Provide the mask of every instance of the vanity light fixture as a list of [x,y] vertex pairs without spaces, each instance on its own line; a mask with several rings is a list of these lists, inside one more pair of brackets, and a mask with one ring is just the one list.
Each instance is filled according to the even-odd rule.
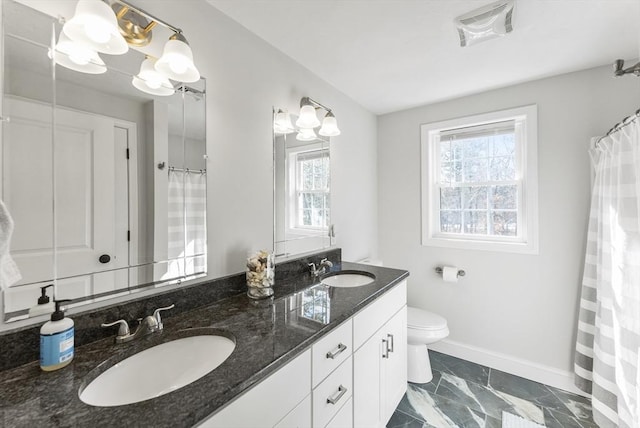
[[280,134],[287,134],[291,133],[295,131],[295,129],[291,121],[290,113],[286,110],[279,109],[274,118],[274,132]]
[[89,74],[101,74],[107,72],[107,67],[96,51],[92,50],[86,45],[72,41],[64,32],[61,32],[57,42],[53,50],[49,49],[48,56],[53,59],[58,64],[72,70]]
[[64,24],[63,31],[69,38],[75,42],[85,44],[95,51],[115,55],[125,54],[129,48],[124,38],[120,33],[116,16],[112,10],[107,4],[100,0],[79,0],[76,7],[74,16]]
[[303,141],[307,142],[309,141],[313,141],[317,139],[317,136],[313,128],[300,128],[300,129],[297,135],[296,134],[296,139],[299,141]]
[[340,135],[340,131],[337,126],[337,122],[334,114],[330,111],[328,111],[323,120],[322,125],[318,133],[322,136],[332,137],[335,136]]
[[156,63],[155,69],[164,74],[168,77],[174,80],[189,83],[198,81],[200,78],[200,74],[194,64],[192,51],[184,35],[180,32],[175,32],[169,39],[164,46],[163,53]]
[[336,118],[331,109],[309,97],[302,97],[300,103],[301,108],[299,117],[295,124],[301,129],[312,129],[321,125],[321,124],[316,115],[316,109],[321,108],[327,112],[323,120],[321,129],[319,130],[319,134],[323,136],[336,136],[341,134],[337,124]]
[[169,96],[175,94],[175,89],[167,77],[155,70],[156,60],[151,57],[147,56],[141,65],[140,72],[131,80],[134,87],[141,91],[152,95],[165,96]]
[[[168,79],[190,83],[200,80],[200,74],[194,63],[192,50],[181,30],[122,0],[78,0],[74,16],[64,24],[62,31],[66,37],[80,46],[84,46],[83,58],[88,57],[88,50],[115,55],[127,53],[130,45],[136,47],[143,47],[149,44],[152,38],[152,30],[158,23],[174,33],[165,45],[161,57],[156,61],[146,58],[141,65],[140,73],[132,80],[133,85],[142,91],[156,95],[171,95],[176,91]],[[73,58],[66,52],[69,58],[53,53],[57,63],[74,70],[89,73],[97,73],[98,69],[90,65],[86,67],[75,67],[76,60],[85,61],[78,53]],[[106,72],[104,62],[96,60],[97,53],[87,62],[103,67]],[[162,79],[150,72],[154,71],[163,75]],[[153,65],[153,71],[148,65]]]
[[300,107],[301,107],[299,116],[296,122],[296,126],[300,128],[307,128],[311,129],[320,126],[320,122],[317,117],[315,107],[312,103],[310,97],[303,97],[300,102]]

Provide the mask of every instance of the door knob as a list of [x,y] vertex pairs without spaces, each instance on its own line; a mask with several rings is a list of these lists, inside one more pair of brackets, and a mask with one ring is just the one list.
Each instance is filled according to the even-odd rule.
[[104,254],[100,256],[99,259],[98,259],[100,263],[105,264],[110,262],[111,258],[108,254]]

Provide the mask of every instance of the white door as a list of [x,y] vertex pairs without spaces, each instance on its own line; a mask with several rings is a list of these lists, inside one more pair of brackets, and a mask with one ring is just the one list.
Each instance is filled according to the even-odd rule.
[[[3,197],[16,223],[12,244],[12,254],[23,276],[22,284],[51,280],[53,213],[53,197],[51,153],[55,145],[56,194],[55,198],[57,241],[57,278],[66,278],[128,266],[127,232],[128,228],[128,186],[122,175],[127,168],[126,149],[127,142],[122,140],[122,135],[117,133],[114,119],[61,108],[55,110],[56,127],[54,145],[51,138],[51,106],[16,98],[5,98],[10,122],[5,123],[5,137],[3,143]],[[56,290],[57,298],[79,297],[75,292],[62,297]],[[114,280],[108,275],[98,275],[102,282]],[[94,282],[90,277],[83,282],[85,287]]]

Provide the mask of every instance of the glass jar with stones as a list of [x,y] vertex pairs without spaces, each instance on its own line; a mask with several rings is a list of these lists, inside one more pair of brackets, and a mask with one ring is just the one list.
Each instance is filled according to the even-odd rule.
[[251,299],[262,299],[270,297],[275,293],[273,289],[275,274],[275,270],[274,255],[267,251],[263,250],[254,253],[250,253],[247,259],[246,268],[246,280],[248,289],[247,294]]

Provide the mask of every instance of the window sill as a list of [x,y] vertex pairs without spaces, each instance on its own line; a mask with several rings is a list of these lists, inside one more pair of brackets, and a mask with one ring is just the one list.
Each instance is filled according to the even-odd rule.
[[535,255],[539,254],[537,242],[503,242],[495,241],[458,238],[430,237],[425,237],[422,241],[422,246],[434,247],[484,251]]

